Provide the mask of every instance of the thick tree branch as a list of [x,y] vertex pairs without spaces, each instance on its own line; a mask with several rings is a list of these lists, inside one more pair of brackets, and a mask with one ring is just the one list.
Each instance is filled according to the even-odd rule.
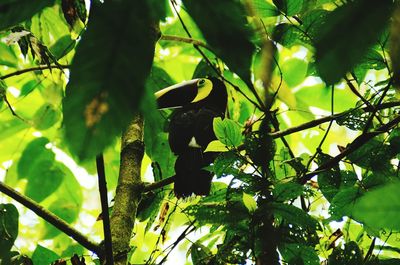
[[146,192],[151,191],[156,189],[161,188],[170,184],[174,182],[175,180],[175,176],[171,176],[171,177],[166,178],[156,182],[152,183],[149,184],[144,187],[144,192]]
[[129,244],[134,225],[138,205],[140,201],[144,186],[140,176],[142,159],[144,154],[144,147],[142,139],[143,135],[143,120],[141,116],[136,116],[122,137],[121,150],[121,157],[119,178],[115,196],[115,201],[111,218],[111,229],[114,257],[115,264],[126,264],[127,259],[127,255],[129,251]]
[[104,255],[103,254],[103,250],[98,244],[93,242],[84,235],[75,229],[66,222],[31,199],[21,194],[2,182],[0,182],[0,192],[1,192],[7,195],[23,205],[54,226],[75,240],[84,247],[100,256]]

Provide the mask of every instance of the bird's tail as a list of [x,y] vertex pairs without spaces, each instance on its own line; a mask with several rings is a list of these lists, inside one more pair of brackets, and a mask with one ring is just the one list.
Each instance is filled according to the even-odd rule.
[[193,193],[197,195],[207,195],[210,193],[211,183],[213,175],[214,174],[202,168],[209,165],[213,162],[215,154],[211,153],[203,153],[201,149],[197,148],[189,148],[186,152],[179,155],[176,161],[175,166],[175,184],[174,189],[175,195],[179,198],[191,196]]

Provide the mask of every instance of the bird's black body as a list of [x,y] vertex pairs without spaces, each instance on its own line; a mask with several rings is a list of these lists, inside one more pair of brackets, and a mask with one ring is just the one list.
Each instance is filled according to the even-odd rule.
[[[197,195],[208,195],[210,191],[211,183],[213,174],[203,168],[211,164],[215,158],[216,154],[209,152],[204,153],[204,150],[211,141],[216,139],[213,129],[213,119],[216,117],[224,117],[227,104],[227,95],[226,88],[223,82],[215,78],[197,79],[197,83],[186,83],[182,86],[176,86],[179,88],[161,94],[157,99],[160,108],[180,107],[173,112],[171,116],[168,130],[169,134],[169,144],[172,151],[178,156],[175,165],[175,185],[174,190],[177,198],[190,196],[193,193]],[[207,93],[200,90],[206,88],[198,88],[202,82],[212,86],[211,90],[207,90]],[[203,93],[202,97],[197,97],[199,93]],[[175,92],[180,94],[174,97]],[[195,102],[192,100],[196,98]]]

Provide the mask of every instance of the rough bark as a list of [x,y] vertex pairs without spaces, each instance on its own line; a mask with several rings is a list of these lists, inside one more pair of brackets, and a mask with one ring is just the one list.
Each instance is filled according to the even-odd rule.
[[127,260],[127,255],[129,251],[129,243],[134,225],[137,209],[144,186],[140,176],[142,159],[144,154],[143,135],[143,119],[139,115],[135,117],[122,137],[121,150],[120,170],[113,211],[111,218],[111,231],[115,264],[126,264]]

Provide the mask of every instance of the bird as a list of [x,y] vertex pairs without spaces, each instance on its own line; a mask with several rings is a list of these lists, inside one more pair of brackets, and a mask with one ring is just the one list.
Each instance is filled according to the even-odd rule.
[[217,139],[213,130],[213,119],[217,117],[224,118],[227,106],[227,90],[223,81],[215,77],[208,77],[206,78],[198,78],[180,83],[163,89],[155,93],[158,109],[173,109],[168,126],[168,139],[169,145],[172,151],[177,157],[175,164],[175,170],[174,191],[176,198],[185,198],[193,195],[191,194],[208,196],[210,192],[213,173],[203,168],[213,163],[218,154],[211,152],[204,152],[208,144],[212,141]]

